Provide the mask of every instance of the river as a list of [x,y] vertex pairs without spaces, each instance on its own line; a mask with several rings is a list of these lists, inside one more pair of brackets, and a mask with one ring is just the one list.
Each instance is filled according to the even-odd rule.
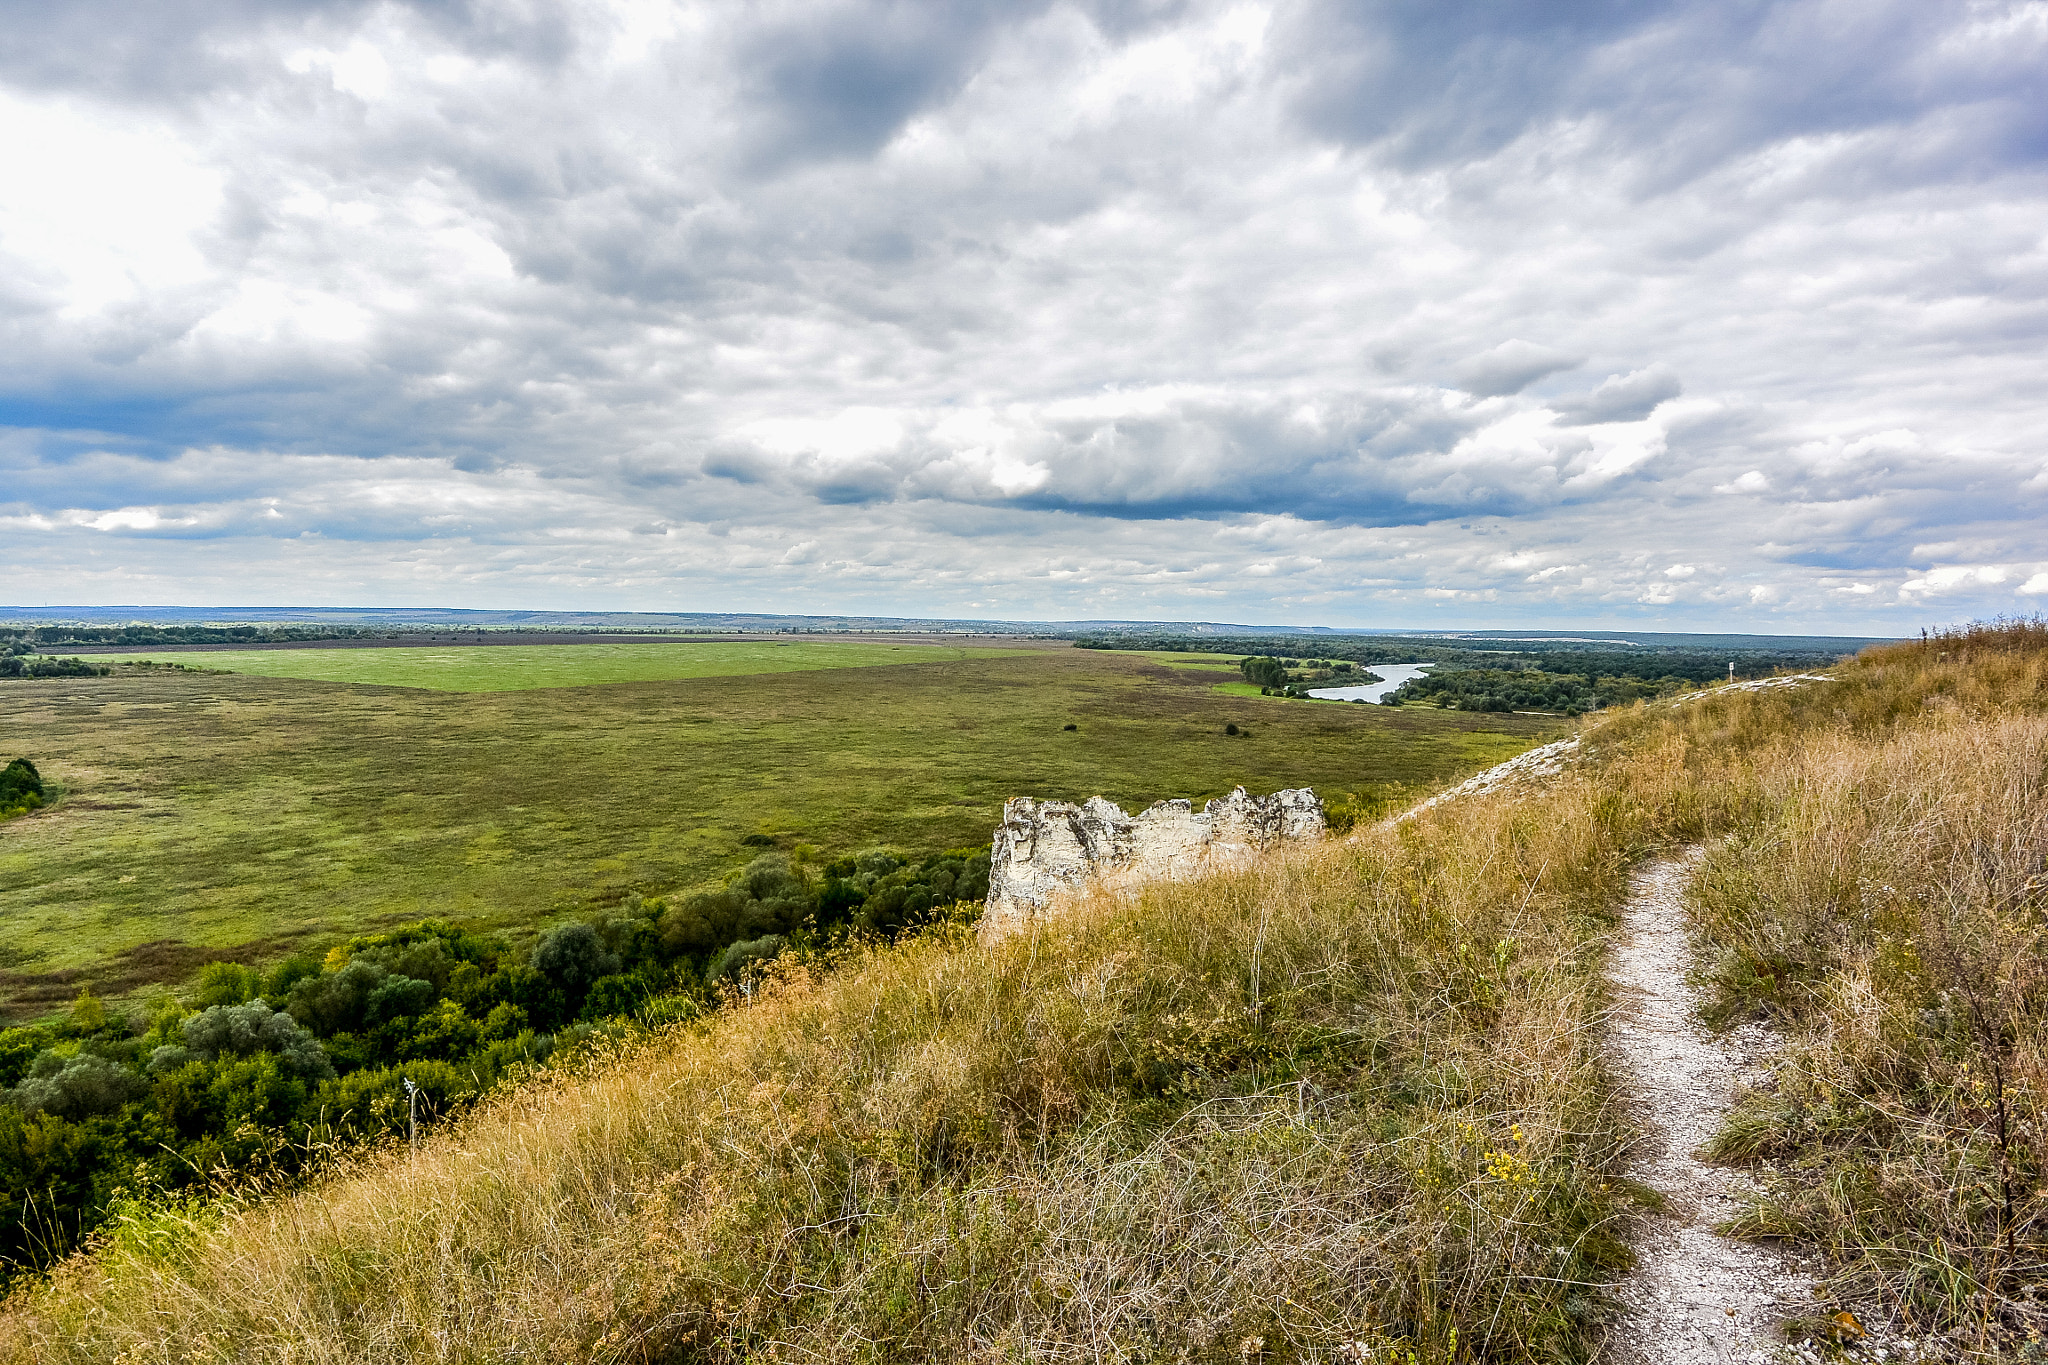
[[1377,702],[1406,682],[1424,675],[1431,665],[1378,664],[1364,666],[1366,670],[1380,678],[1378,683],[1311,689],[1308,695],[1314,698],[1330,700]]

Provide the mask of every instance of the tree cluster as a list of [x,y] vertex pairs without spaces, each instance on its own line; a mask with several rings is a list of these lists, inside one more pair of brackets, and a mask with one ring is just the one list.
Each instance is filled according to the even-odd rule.
[[17,639],[0,646],[0,678],[35,678],[108,675],[112,670],[107,666],[93,664],[79,658],[37,656],[26,642]]
[[1489,712],[1536,711],[1557,712],[1572,716],[1616,704],[1644,698],[1673,695],[1692,685],[1689,680],[1675,675],[1650,680],[1632,675],[1558,674],[1535,670],[1459,669],[1440,671],[1408,681],[1384,699],[1383,704],[1429,704],[1452,709]]
[[40,808],[45,802],[45,789],[39,773],[32,761],[23,757],[14,759],[0,773],[0,820],[12,818]]
[[528,944],[435,921],[349,940],[319,958],[297,954],[267,968],[220,961],[204,967],[188,999],[162,1001],[148,1019],[132,1019],[83,994],[65,1020],[0,1030],[0,1256],[17,1267],[41,1265],[80,1244],[123,1191],[184,1189],[228,1176],[289,1177],[322,1152],[404,1131],[410,1079],[432,1120],[601,1032],[677,1018],[715,1004],[722,983],[744,983],[753,965],[787,950],[820,947],[861,934],[890,935],[987,895],[988,852],[959,849],[913,861],[873,849],[819,866],[775,852],[756,857],[717,889],[669,899],[628,896],[603,914],[554,926]]
[[1306,699],[1310,688],[1349,684],[1360,680],[1353,663],[1329,659],[1301,659],[1263,655],[1241,659],[1239,666],[1246,680],[1261,687],[1261,694]]

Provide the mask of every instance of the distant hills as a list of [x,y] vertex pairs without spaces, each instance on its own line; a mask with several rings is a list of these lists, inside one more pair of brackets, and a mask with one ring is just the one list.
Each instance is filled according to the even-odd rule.
[[1478,645],[1523,642],[1546,645],[1756,650],[1783,649],[1847,654],[1890,637],[1879,637],[1586,630],[1439,630],[1110,619],[1030,621],[964,618],[906,618],[864,615],[676,612],[593,612],[395,607],[195,607],[160,605],[0,607],[0,626],[31,628],[67,625],[86,627],[153,626],[269,627],[328,628],[352,633],[367,630],[587,631],[653,633],[799,632],[804,633],[873,632],[1002,634],[1060,638],[1124,635],[1154,639],[1373,636],[1419,641],[1468,641]]

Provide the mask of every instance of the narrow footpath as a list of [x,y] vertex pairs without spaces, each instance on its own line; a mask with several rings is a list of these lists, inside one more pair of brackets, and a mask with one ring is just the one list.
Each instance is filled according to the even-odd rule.
[[1637,1243],[1639,1265],[1619,1289],[1626,1311],[1613,1340],[1615,1358],[1631,1365],[1763,1365],[1788,1358],[1777,1325],[1811,1305],[1811,1280],[1786,1255],[1771,1247],[1718,1236],[1712,1227],[1736,1211],[1750,1183],[1740,1171],[1704,1164],[1696,1154],[1721,1124],[1739,1083],[1764,1075],[1776,1048],[1770,1031],[1752,1023],[1717,1037],[1698,1022],[1699,993],[1684,980],[1694,961],[1685,929],[1682,892],[1697,862],[1698,850],[1645,867],[1634,882],[1608,969],[1618,997],[1607,1044],[1612,1062],[1647,1130],[1629,1174],[1662,1194],[1666,1210],[1646,1220]]

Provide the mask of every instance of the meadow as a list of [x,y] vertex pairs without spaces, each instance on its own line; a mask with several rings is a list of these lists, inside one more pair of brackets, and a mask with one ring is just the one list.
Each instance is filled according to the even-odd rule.
[[[713,884],[769,844],[834,852],[881,844],[916,852],[985,844],[1009,796],[1108,797],[1135,808],[1161,798],[1305,785],[1382,804],[1484,767],[1559,732],[1557,721],[1232,697],[1211,690],[1216,673],[1094,651],[1042,646],[907,664],[474,692],[227,673],[117,668],[113,677],[12,681],[0,695],[0,748],[32,757],[59,796],[51,808],[0,827],[0,1012],[16,1020],[47,1013],[89,986],[107,998],[144,1000],[218,957],[258,963],[425,916],[522,930],[642,895]],[[361,669],[404,669],[441,650],[252,651],[265,666],[303,669],[311,656],[341,653]],[[831,648],[925,658],[909,646],[751,645],[791,659]],[[518,670],[522,646],[474,648],[475,668]],[[175,656],[186,664],[219,668],[226,655],[214,652]],[[676,659],[731,646],[659,645]]]
[[[565,645],[409,646],[378,648],[219,650],[166,655],[166,660],[189,666],[260,676],[463,692],[493,692],[829,670],[991,656],[1014,652],[1006,649],[910,643],[678,640],[673,642],[598,643]],[[133,663],[135,654],[85,655],[95,664]]]

